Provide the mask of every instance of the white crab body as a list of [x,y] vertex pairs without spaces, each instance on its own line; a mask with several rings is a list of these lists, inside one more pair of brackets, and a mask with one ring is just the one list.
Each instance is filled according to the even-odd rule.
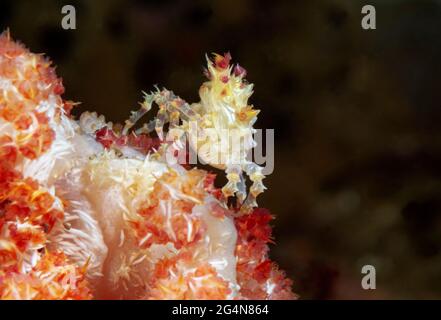
[[[223,56],[214,54],[214,61],[207,58],[208,66],[206,71],[209,81],[204,82],[199,91],[200,101],[190,105],[170,91],[165,89],[145,95],[145,100],[141,105],[141,109],[134,113],[126,123],[123,134],[127,134],[128,130],[146,113],[151,109],[152,102],[159,106],[157,117],[135,132],[138,133],[156,131],[160,139],[164,139],[163,126],[169,122],[169,136],[172,130],[178,129],[179,134],[172,134],[176,150],[183,147],[182,138],[187,138],[192,149],[197,153],[199,160],[204,163],[225,171],[227,175],[228,182],[222,189],[225,198],[236,195],[242,212],[247,212],[257,205],[255,198],[264,191],[262,168],[257,165],[250,160],[250,151],[257,145],[252,136],[255,132],[253,126],[257,119],[258,110],[253,109],[253,106],[248,104],[248,100],[253,92],[253,85],[245,81],[246,70],[238,65],[230,66],[231,55],[227,54]],[[247,198],[246,185],[242,172],[245,172],[253,183]]]

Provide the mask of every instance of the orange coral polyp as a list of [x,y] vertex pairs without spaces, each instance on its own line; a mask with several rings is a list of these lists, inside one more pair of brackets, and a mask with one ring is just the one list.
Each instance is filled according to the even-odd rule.
[[[167,259],[159,261],[156,266],[153,274],[152,281],[149,285],[149,294],[148,299],[154,299],[158,300],[165,299],[192,300],[214,300],[225,299],[231,292],[228,283],[217,275],[216,271],[212,266],[205,264],[192,268],[191,261],[192,258],[188,251],[184,251],[180,255],[172,259]],[[184,272],[189,269],[194,271]]]
[[[200,219],[192,214],[192,210],[195,204],[191,201],[170,199],[170,195],[165,185],[173,186],[177,190],[195,199],[202,198],[203,189],[198,190],[197,186],[203,177],[194,169],[193,174],[189,174],[186,180],[182,181],[175,173],[166,174],[159,180],[155,183],[153,194],[149,200],[149,204],[140,208],[138,212],[142,220],[132,222],[131,224],[136,233],[136,237],[140,246],[144,248],[148,248],[153,244],[160,244],[173,243],[176,249],[180,249],[184,246],[194,243],[201,238],[204,230]],[[163,211],[163,207],[161,207],[161,202],[170,204],[170,209],[173,213],[173,217],[167,217],[167,213]],[[166,229],[166,223],[170,226]]]

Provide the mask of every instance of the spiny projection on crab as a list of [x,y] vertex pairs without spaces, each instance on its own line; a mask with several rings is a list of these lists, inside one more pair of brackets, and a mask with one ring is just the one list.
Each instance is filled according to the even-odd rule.
[[[205,72],[208,79],[199,89],[200,101],[191,105],[169,90],[156,88],[156,91],[146,94],[139,110],[133,113],[127,121],[122,132],[126,136],[129,131],[145,114],[151,110],[153,103],[157,104],[159,108],[156,118],[146,123],[140,128],[134,131],[136,135],[156,131],[160,140],[164,141],[164,125],[169,124],[169,132],[176,129],[180,129],[181,134],[174,137],[173,147],[182,148],[185,144],[183,139],[188,138],[192,148],[204,162],[214,167],[225,171],[228,182],[221,190],[225,198],[236,195],[241,213],[246,213],[257,206],[256,199],[258,195],[264,191],[262,168],[247,158],[248,152],[257,145],[252,136],[255,132],[253,126],[257,119],[258,110],[253,109],[253,106],[248,104],[248,100],[253,92],[253,86],[245,80],[246,70],[239,65],[230,65],[231,55],[227,53],[223,55],[214,54],[214,59],[207,58],[207,68]],[[239,143],[240,147],[236,147],[235,143],[224,144],[225,132],[230,133],[233,139]],[[247,174],[252,183],[247,197],[246,182],[243,172]],[[192,127],[196,123],[200,132],[192,136]]]

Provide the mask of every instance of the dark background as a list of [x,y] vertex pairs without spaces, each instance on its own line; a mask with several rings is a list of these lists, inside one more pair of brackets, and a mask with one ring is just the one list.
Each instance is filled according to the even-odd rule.
[[[45,52],[52,58],[67,89],[65,98],[83,102],[74,114],[94,109],[113,121],[123,121],[142,98],[140,90],[150,90],[154,84],[165,86],[190,102],[196,101],[199,86],[204,79],[201,73],[206,53],[230,51],[234,60],[247,68],[250,82],[255,83],[255,93],[251,101],[261,112],[256,127],[275,129],[275,172],[265,180],[268,190],[260,197],[260,205],[269,208],[278,218],[274,221],[276,244],[272,248],[272,256],[294,281],[294,290],[303,298],[337,299],[366,298],[441,298],[441,111],[440,106],[441,0],[397,0],[393,1],[329,0],[255,1],[248,0],[184,1],[157,0],[153,1],[34,1],[0,0],[0,29],[10,28],[13,37],[22,41],[34,52]],[[377,30],[366,31],[361,28],[361,6],[372,3],[377,8]],[[77,30],[63,30],[60,25],[61,7],[66,4],[75,5],[77,12]],[[361,289],[361,267],[366,264],[375,265],[377,272],[377,290],[367,291]]]

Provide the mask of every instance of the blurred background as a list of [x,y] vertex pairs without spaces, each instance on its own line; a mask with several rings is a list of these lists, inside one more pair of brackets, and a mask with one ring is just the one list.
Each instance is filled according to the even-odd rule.
[[[204,53],[231,51],[234,60],[247,68],[249,81],[255,84],[255,93],[250,101],[261,111],[256,127],[275,129],[275,172],[265,180],[268,189],[260,198],[260,205],[268,208],[278,217],[273,222],[276,245],[271,246],[272,256],[294,281],[294,291],[304,299],[441,298],[441,71],[441,0],[326,0],[254,1],[250,0],[180,1],[161,0],[53,1],[0,0],[0,31],[9,27],[14,38],[22,41],[34,52],[46,52],[57,66],[57,74],[63,78],[66,89],[65,98],[83,102],[74,113],[78,115],[84,110],[95,110],[113,121],[123,121],[142,98],[141,90],[149,90],[156,84],[167,87],[188,101],[196,102],[198,89],[203,80]],[[361,287],[361,267],[367,264],[375,265],[377,273],[377,290],[364,291]],[[361,29],[361,7],[366,4],[375,5],[377,12],[377,31]],[[61,29],[61,7],[67,4],[76,6],[77,30]]]

